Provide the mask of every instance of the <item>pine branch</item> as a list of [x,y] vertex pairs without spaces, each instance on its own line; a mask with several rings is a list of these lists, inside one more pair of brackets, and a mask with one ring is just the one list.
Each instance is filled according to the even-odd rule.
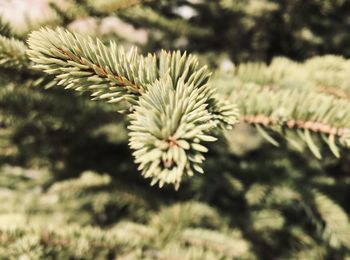
[[252,206],[260,204],[264,201],[268,191],[270,187],[269,186],[257,183],[252,185],[245,194],[245,198],[249,206]]
[[110,102],[117,102],[126,99],[130,102],[135,101],[140,92],[145,91],[145,85],[155,80],[157,75],[155,56],[149,56],[145,58],[137,54],[135,49],[131,49],[128,53],[121,49],[117,49],[117,45],[112,41],[110,47],[108,47],[98,40],[94,40],[90,37],[85,37],[81,35],[71,33],[59,28],[54,31],[50,29],[44,29],[32,33],[28,41],[30,49],[28,54],[32,61],[39,64],[34,65],[34,68],[40,69],[49,74],[53,74],[60,80],[57,84],[80,91],[91,91],[95,99],[106,99]]
[[[31,63],[26,53],[28,48],[24,42],[11,36],[14,34],[6,22],[2,24],[1,18],[0,20],[0,27],[3,26],[0,30],[0,36],[0,73],[3,74],[3,79],[5,78],[11,81],[15,81],[19,79],[26,79],[26,85],[29,81],[33,81],[34,84],[40,84],[49,80],[50,80],[50,84],[54,84],[51,77],[45,77],[43,73],[39,72],[31,67]],[[3,33],[2,30],[6,30]],[[8,75],[12,75],[9,78]]]
[[24,43],[20,41],[13,38],[8,38],[0,35],[0,68],[20,70],[28,66],[29,62],[26,53],[27,48]]
[[249,253],[250,245],[246,240],[244,240],[238,232],[232,234],[232,235],[220,233],[215,231],[197,228],[188,228],[183,231],[180,237],[181,242],[182,240],[185,244],[207,249],[207,250],[216,252],[225,258],[231,259],[242,258],[248,258],[253,256]]
[[314,200],[316,208],[321,217],[325,224],[323,232],[324,237],[328,240],[330,245],[335,248],[343,246],[350,248],[350,223],[347,215],[345,211],[338,205],[332,200],[324,194],[314,190]]
[[194,171],[203,173],[201,165],[204,160],[203,154],[208,149],[199,143],[206,141],[212,141],[217,140],[210,133],[217,127],[229,127],[236,122],[237,112],[233,106],[220,101],[214,94],[215,90],[207,85],[210,75],[206,67],[199,67],[197,59],[193,56],[176,52],[161,52],[159,58],[154,55],[143,56],[138,54],[134,48],[127,52],[117,46],[115,42],[110,42],[110,46],[106,46],[100,41],[58,28],[57,30],[45,29],[32,33],[28,41],[30,49],[28,53],[32,61],[36,63],[33,67],[55,76],[59,80],[58,84],[75,90],[92,92],[93,99],[103,99],[111,103],[126,101],[129,105],[131,123],[130,145],[134,152],[135,160],[144,176],[153,178],[152,184],[159,182],[160,187],[167,183],[174,183],[177,189],[183,175],[193,176]]
[[350,60],[344,58],[340,56],[328,55],[323,56],[317,56],[312,58],[305,61],[303,67],[307,68],[309,78],[313,82],[315,82],[315,86],[319,92],[325,92],[333,95],[339,98],[350,100],[350,81],[348,76],[350,73]]
[[263,210],[252,211],[252,222],[253,229],[257,231],[258,232],[271,232],[279,230],[283,230],[282,229],[286,221],[285,218],[279,210],[271,209],[261,209]]
[[211,229],[215,229],[226,228],[227,224],[224,218],[213,208],[203,203],[198,202],[194,201],[189,201],[182,203],[178,203],[168,206],[161,208],[159,212],[152,217],[149,224],[156,230],[158,231],[158,237],[162,247],[163,246],[172,239],[177,237],[177,235],[181,235],[181,233],[184,229],[194,227],[206,227]]
[[350,108],[348,96],[350,92],[350,86],[348,78],[350,71],[350,62],[342,57],[328,55],[312,58],[303,63],[297,63],[285,58],[276,58],[268,65],[261,63],[242,63],[234,69],[234,76],[218,76],[213,84],[223,86],[223,92],[230,96],[233,103],[237,103],[241,113],[240,121],[254,125],[265,139],[274,145],[279,146],[278,142],[269,134],[270,130],[277,132],[299,150],[303,150],[303,144],[306,144],[317,158],[321,158],[321,154],[314,136],[319,136],[318,140],[325,141],[331,151],[338,158],[340,154],[338,146],[350,147],[350,129],[348,112]]
[[350,71],[350,60],[344,59],[343,57],[331,55],[326,55],[324,56],[317,56],[309,59],[302,63],[295,62],[286,58],[279,57],[273,59],[270,65],[259,63],[250,62],[241,64],[235,69],[234,75],[243,83],[254,83],[260,86],[272,89],[291,88],[306,89],[318,92],[327,93],[335,96],[341,99],[349,99],[350,95],[350,82],[348,78]]
[[67,256],[78,258],[93,257],[97,257],[102,253],[108,254],[108,252],[122,254],[136,249],[137,246],[141,246],[149,242],[154,235],[154,231],[145,226],[134,223],[122,222],[114,228],[107,230],[103,230],[96,227],[83,227],[71,224],[62,229],[62,227],[54,226],[44,227],[35,223],[30,223],[30,228],[26,225],[17,225],[6,227],[0,226],[0,247],[4,246],[8,248],[8,254],[12,251],[13,256],[17,258],[16,256],[32,254],[35,259],[40,259],[45,257],[43,248],[49,251],[56,253],[67,254]]
[[[350,111],[350,105],[347,100],[337,99],[336,97],[311,91],[291,90],[288,89],[271,91],[267,89],[254,86],[246,86],[237,90],[232,93],[232,102],[237,103],[240,108],[241,114],[241,121],[262,127],[257,129],[268,139],[273,143],[276,143],[263,128],[271,129],[280,133],[287,138],[286,132],[290,131],[295,132],[300,132],[302,141],[307,144],[316,157],[321,157],[319,150],[309,134],[311,133],[319,135],[328,145],[330,149],[337,157],[339,156],[338,145],[349,147],[350,143],[350,119],[348,111]],[[290,141],[293,142],[301,137],[294,136]]]
[[[144,176],[153,178],[152,184],[159,182],[160,188],[165,183],[174,183],[176,188],[178,188],[183,175],[191,176],[196,172],[203,173],[201,166],[204,159],[203,153],[207,152],[207,148],[200,143],[203,142],[209,142],[217,140],[210,133],[216,126],[230,126],[236,122],[237,112],[232,105],[225,105],[213,97],[213,89],[208,88],[205,77],[203,82],[196,80],[196,78],[200,79],[205,72],[201,70],[191,76],[186,84],[182,77],[176,82],[172,82],[172,78],[178,78],[178,74],[172,69],[170,75],[166,78],[156,82],[152,86],[140,99],[139,104],[135,109],[135,113],[130,116],[131,120],[130,131],[130,146],[134,151],[135,161],[140,164],[139,168]],[[166,63],[171,63],[171,59],[169,55]]]
[[139,106],[135,108],[136,112],[131,115],[130,136],[130,146],[134,151],[135,161],[140,164],[139,168],[144,176],[153,178],[153,184],[159,181],[160,188],[165,183],[174,183],[177,189],[183,175],[192,176],[195,171],[203,173],[201,166],[204,159],[203,152],[207,152],[207,148],[200,144],[201,141],[214,141],[217,139],[207,134],[215,127],[211,121],[212,117],[210,113],[206,110],[208,93],[209,89],[204,87],[196,89],[194,85],[185,84],[183,81],[179,81],[174,89],[169,76],[167,79],[156,82],[148,92],[140,99]]
[[191,55],[176,53],[170,53],[162,52],[161,56],[158,61],[155,55],[142,56],[137,53],[136,48],[126,52],[114,42],[110,42],[109,48],[100,41],[78,34],[74,34],[59,28],[55,30],[45,29],[32,33],[28,41],[30,49],[28,53],[31,60],[38,64],[33,66],[60,79],[59,84],[79,91],[91,91],[95,99],[106,99],[110,102],[117,102],[124,99],[134,105],[139,96],[147,90],[147,85],[152,83],[158,78],[163,76],[169,72],[174,82],[183,77],[189,80],[193,73],[198,70],[198,75],[197,84],[203,84],[209,79],[209,74],[204,67],[199,70],[197,60]]

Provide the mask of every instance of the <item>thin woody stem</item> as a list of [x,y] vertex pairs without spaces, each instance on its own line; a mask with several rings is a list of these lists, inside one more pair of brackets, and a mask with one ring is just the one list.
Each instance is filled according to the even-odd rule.
[[[285,122],[285,124],[288,128],[293,129],[302,129],[309,130],[314,132],[323,133],[336,136],[341,137],[344,135],[344,130],[346,129],[335,127],[329,124],[324,123],[315,121],[306,121],[302,120],[290,119]],[[240,117],[240,121],[244,123],[255,124],[261,124],[265,126],[274,125],[276,124],[275,120],[265,115],[245,115]]]
[[320,86],[319,88],[318,88],[320,92],[328,94],[335,96],[339,98],[347,99],[350,100],[350,93],[345,90],[339,88],[333,87]]
[[[139,87],[133,82],[125,78],[118,75],[112,75],[120,82],[120,86],[124,87],[126,86],[130,86],[134,89],[139,93],[140,93],[140,87]],[[105,76],[107,78],[109,74],[108,74],[106,70],[99,65],[95,65],[99,68],[101,74]],[[74,60],[70,55],[70,54],[61,49],[60,50],[67,58],[67,60],[71,60],[74,61]],[[76,58],[78,59],[80,64],[83,65],[88,65],[83,61],[82,57],[77,56]],[[94,70],[90,68],[89,70],[92,71]]]

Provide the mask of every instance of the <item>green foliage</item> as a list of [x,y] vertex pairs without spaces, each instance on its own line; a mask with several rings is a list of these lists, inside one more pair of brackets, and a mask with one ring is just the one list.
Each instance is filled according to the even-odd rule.
[[[150,7],[170,19],[175,17],[187,22],[187,26],[198,27],[203,31],[210,32],[205,36],[199,38],[196,34],[174,37],[170,36],[166,33],[170,28],[159,29],[165,33],[160,36],[158,23],[152,24],[152,28],[158,28],[153,33],[151,46],[167,46],[167,48],[182,48],[188,50],[194,50],[203,53],[213,52],[213,61],[217,60],[217,54],[227,54],[234,62],[257,61],[270,61],[273,57],[282,55],[298,60],[302,60],[317,55],[332,53],[350,57],[350,38],[348,34],[349,26],[347,19],[349,12],[349,1],[328,1],[312,0],[307,2],[299,0],[288,0],[284,1],[268,0],[224,0],[216,1],[212,0],[202,1],[185,0],[172,2],[164,1],[157,1]],[[182,8],[192,9],[192,17],[180,16],[178,10]],[[135,17],[133,23],[137,24],[137,17]]]
[[[339,146],[344,147],[349,147],[350,120],[348,116],[350,109],[348,98],[349,86],[347,76],[350,68],[348,60],[335,56],[313,57],[303,63],[297,63],[285,58],[275,58],[269,66],[262,63],[243,63],[237,66],[232,74],[220,76],[212,84],[219,85],[227,94],[232,102],[238,105],[241,115],[241,121],[255,125],[260,133],[271,143],[278,146],[278,142],[266,131],[271,129],[281,135],[295,148],[302,151],[305,143],[317,158],[322,158],[319,146],[320,141],[325,142],[336,157],[340,156]],[[220,77],[226,78],[225,82]],[[316,136],[320,137],[315,141]]]
[[[210,193],[205,187],[196,186],[194,195],[184,186],[180,192],[189,197],[207,197],[201,202],[192,200],[182,201],[163,190],[161,194],[145,185],[113,178],[108,175],[84,171],[79,177],[58,181],[52,179],[53,175],[46,171],[24,170],[18,167],[2,167],[0,182],[3,188],[1,192],[2,213],[0,217],[1,251],[3,255],[17,257],[23,255],[40,258],[61,257],[70,257],[91,259],[98,258],[104,259],[111,255],[120,257],[159,258],[171,256],[186,259],[223,259],[242,258],[255,259],[259,256],[279,256],[284,259],[295,256],[324,257],[347,256],[346,245],[339,248],[339,241],[345,241],[347,220],[339,205],[317,192],[309,192],[301,187],[310,187],[307,180],[315,182],[312,187],[321,187],[319,183],[326,183],[316,179],[320,176],[312,173],[315,169],[309,168],[309,178],[302,173],[300,162],[293,163],[283,162],[269,154],[270,161],[261,158],[265,163],[265,167],[261,169],[261,163],[250,163],[248,168],[217,164],[221,155],[212,159],[216,169],[222,171],[226,168],[233,170],[229,175],[241,181],[243,188],[232,193],[233,187],[222,179],[219,182],[219,192]],[[254,204],[244,200],[248,191],[250,199],[258,184],[270,191],[264,195],[258,194]],[[212,189],[218,185],[208,179]],[[332,243],[333,250],[327,249],[327,243]],[[260,176],[261,180],[253,179],[252,175]],[[215,207],[211,206],[209,201],[215,201]],[[316,227],[320,222],[321,228]]]
[[126,8],[141,4],[143,2],[147,2],[144,0],[99,0],[95,1],[91,0],[87,0],[86,2],[91,9],[100,13],[109,13],[118,11],[126,9]]
[[[135,257],[151,259],[156,256],[160,259],[169,256],[191,258],[191,256],[205,256],[209,259],[248,256],[253,256],[249,251],[250,244],[244,239],[238,230],[230,230],[225,222],[215,209],[205,204],[192,201],[170,205],[164,205],[158,210],[154,205],[150,208],[150,203],[157,204],[153,192],[140,193],[140,189],[127,188],[124,183],[119,185],[106,175],[101,175],[91,172],[85,172],[77,179],[55,182],[48,190],[40,189],[41,185],[46,185],[51,182],[47,172],[8,167],[2,167],[0,183],[6,184],[1,192],[2,204],[7,206],[2,208],[2,213],[0,217],[0,254],[16,258],[20,257],[41,258],[65,258],[69,257],[89,259],[115,257],[122,258]],[[120,210],[121,217],[129,220],[122,220],[117,223],[109,223],[108,229],[92,225],[95,217],[103,214],[94,208],[100,207],[110,211],[112,205]],[[15,181],[22,186],[21,190],[30,204],[24,204],[20,194],[14,191],[21,186],[9,185],[6,179]],[[130,221],[130,217],[124,209],[131,206],[129,213],[134,214],[134,221]],[[109,203],[100,199],[103,192]],[[45,220],[48,215],[52,216],[49,224]],[[93,203],[95,207],[89,207],[89,203]],[[11,218],[11,226],[7,223]],[[135,210],[141,213],[135,215]],[[172,252],[175,247],[178,251]]]
[[[50,15],[40,15],[37,22],[30,18],[23,28],[0,21],[0,68],[0,258],[9,259],[275,259],[346,259],[350,257],[349,232],[349,121],[349,68],[348,1],[207,0],[203,1],[48,0],[52,9],[42,6]],[[27,39],[26,33],[41,24],[59,24],[72,31],[88,19],[95,25],[81,30],[100,37],[96,39],[60,28],[35,31],[30,34],[27,44],[13,38]],[[141,50],[131,49],[125,24],[147,36],[147,40],[139,44]],[[149,177],[163,189],[152,188],[144,177]],[[212,78],[208,68],[198,64],[206,64],[217,69]],[[164,184],[173,183],[177,189],[181,180],[181,191],[175,191]],[[180,51],[158,51],[163,48],[189,51],[197,56]],[[143,177],[138,174],[129,148]],[[111,21],[117,22],[112,31],[118,34],[110,33]],[[262,137],[279,148],[275,148],[263,142]],[[305,151],[306,146],[316,156],[319,160]],[[222,134],[220,128],[233,128]],[[93,99],[107,102],[90,102],[90,94]],[[128,114],[125,118],[115,110]],[[275,57],[276,53],[290,58]]]
[[189,25],[187,22],[181,19],[170,19],[160,14],[152,9],[153,8],[136,6],[136,7],[129,8],[122,12],[121,16],[129,20],[137,21],[138,24],[155,27],[171,35],[180,36],[188,36],[196,38],[201,38],[208,37],[211,33],[210,29],[200,27],[200,26]]
[[162,244],[166,243],[185,228],[196,228],[203,227],[213,229],[227,228],[227,224],[225,222],[216,211],[207,205],[201,203],[195,202],[186,202],[182,203],[175,204],[169,207],[165,207],[160,210],[156,216],[155,214],[151,220],[151,225],[157,229],[159,233],[159,238]]
[[207,105],[201,96],[205,96],[206,89],[200,88],[196,91],[193,85],[185,85],[184,81],[179,81],[174,90],[170,77],[168,79],[156,82],[148,92],[140,98],[140,106],[135,108],[135,112],[131,115],[130,136],[130,146],[134,150],[135,162],[140,164],[139,169],[142,170],[144,176],[153,178],[153,183],[159,182],[159,186],[162,187],[164,183],[173,183],[178,188],[183,175],[193,176],[194,170],[203,173],[201,166],[204,159],[203,152],[207,152],[207,148],[198,143],[201,141],[215,141],[216,138],[206,135],[214,126],[209,123],[211,116],[205,108]]
[[11,35],[11,30],[10,25],[1,18],[0,19],[0,35],[7,37],[10,37]]
[[185,229],[181,237],[184,242],[185,243],[198,248],[203,248],[209,251],[213,251],[218,253],[218,257],[225,259],[243,258],[247,258],[254,259],[253,255],[249,253],[249,243],[243,239],[239,231],[233,231],[232,234],[228,234],[228,235],[221,233],[209,230],[201,229]]
[[105,46],[101,41],[94,40],[90,37],[85,37],[78,34],[73,34],[62,29],[53,30],[49,29],[44,29],[32,33],[28,41],[30,49],[28,52],[30,59],[37,63],[34,67],[42,70],[49,74],[55,75],[59,80],[58,85],[62,85],[69,89],[70,88],[80,91],[91,91],[93,96],[100,99],[106,99],[111,102],[116,102],[125,100],[134,104],[140,94],[146,91],[146,86],[156,80],[158,73],[156,66],[156,60],[154,56],[143,57],[136,53],[136,49],[132,49],[128,52],[117,48],[116,42],[112,42],[110,47]]
[[172,183],[178,188],[183,175],[192,176],[194,171],[203,173],[201,166],[204,159],[202,153],[208,150],[198,142],[203,141],[215,141],[216,139],[208,134],[216,127],[220,125],[230,125],[235,123],[236,115],[234,108],[216,100],[213,89],[209,88],[207,84],[210,74],[205,67],[199,68],[198,62],[194,56],[175,52],[170,53],[162,52],[158,60],[155,55],[141,56],[133,48],[128,52],[118,48],[112,41],[109,48],[100,41],[59,29],[55,31],[43,28],[40,32],[33,32],[28,40],[30,49],[28,53],[32,61],[37,63],[34,68],[40,69],[49,74],[53,74],[59,80],[58,84],[78,91],[90,91],[95,99],[106,99],[109,103],[128,102],[130,106],[129,111],[135,111],[130,114],[131,121],[130,146],[134,150],[135,162],[140,164],[139,168],[145,177],[152,177],[152,184],[159,182],[160,188],[165,183]]
[[0,67],[2,68],[9,69],[15,69],[20,70],[25,67],[28,66],[28,60],[26,54],[26,50],[27,48],[24,43],[20,41],[13,38],[7,38],[4,36],[0,36]]
[[350,247],[350,223],[347,215],[341,207],[334,203],[330,198],[323,194],[316,191],[315,194],[315,205],[321,217],[324,222],[325,227],[323,231],[323,235],[329,240],[329,244],[333,247],[337,247],[344,246],[348,248]]
[[[213,116],[205,109],[208,105],[206,96],[209,96],[210,90],[205,85],[197,87],[195,86],[199,84],[186,84],[181,78],[177,83],[175,90],[170,78],[156,82],[148,92],[140,98],[139,105],[135,108],[135,112],[130,115],[131,120],[130,131],[130,146],[134,151],[135,161],[140,164],[139,169],[142,170],[144,176],[153,178],[152,183],[159,182],[160,188],[165,183],[174,183],[178,189],[183,174],[191,176],[196,172],[203,173],[203,169],[201,168],[204,158],[203,154],[209,150],[199,142],[208,142],[215,141],[216,138],[207,134],[216,126],[213,120]],[[221,115],[234,118],[236,115],[234,111],[229,111]]]

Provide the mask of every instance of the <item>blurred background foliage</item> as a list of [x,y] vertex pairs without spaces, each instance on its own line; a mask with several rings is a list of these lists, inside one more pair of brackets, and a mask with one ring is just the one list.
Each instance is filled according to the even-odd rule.
[[[62,92],[49,80],[26,69],[26,60],[18,56],[20,67],[3,62],[0,73],[0,256],[4,259],[350,259],[350,204],[350,154],[344,150],[339,160],[320,146],[325,155],[320,161],[304,148],[301,153],[283,141],[278,149],[268,143],[249,124],[240,124],[212,145],[204,166],[205,174],[184,181],[179,191],[175,192],[172,187],[158,188],[149,186],[149,182],[141,177],[133,163],[127,143],[126,120],[113,105],[89,101],[88,95]],[[215,73],[213,84],[225,95],[227,81],[234,75],[244,81],[260,82],[254,70],[239,74],[235,68],[245,61],[270,63],[275,56],[284,56],[296,61],[303,61],[316,55],[331,54],[350,58],[350,2],[345,0],[276,1],[270,0],[110,0],[1,0],[0,5],[0,34],[24,41],[29,32],[44,25],[64,26],[72,30],[100,37],[105,41],[112,39],[126,46],[137,45],[143,53],[165,49],[185,50],[197,54],[203,64],[208,64]],[[288,82],[300,87],[299,75],[303,73],[301,68]],[[350,88],[346,83],[345,90]]]

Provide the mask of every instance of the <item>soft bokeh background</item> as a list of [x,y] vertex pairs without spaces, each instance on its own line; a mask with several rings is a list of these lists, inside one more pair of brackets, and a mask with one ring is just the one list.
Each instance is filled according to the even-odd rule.
[[[350,211],[350,152],[345,150],[339,160],[326,151],[322,160],[316,159],[307,149],[299,152],[284,144],[277,148],[268,143],[249,125],[241,124],[226,133],[211,147],[204,166],[205,174],[186,178],[177,192],[171,187],[150,187],[149,182],[141,177],[134,164],[127,142],[126,118],[116,113],[112,105],[90,101],[89,97],[53,87],[46,89],[35,87],[25,74],[1,72],[0,83],[0,258],[5,259],[349,259],[350,233],[348,218]],[[179,49],[194,53],[218,75],[232,72],[237,64],[248,61],[270,62],[275,56],[285,56],[299,62],[316,55],[333,54],[350,58],[350,2],[345,0],[285,0],[171,0],[0,0],[0,17],[9,23],[16,38],[25,40],[29,32],[45,25],[66,27],[71,30],[99,37],[105,41],[112,39],[127,47],[137,45],[142,53],[157,52],[162,49]],[[335,216],[328,221],[319,217],[318,205]]]

